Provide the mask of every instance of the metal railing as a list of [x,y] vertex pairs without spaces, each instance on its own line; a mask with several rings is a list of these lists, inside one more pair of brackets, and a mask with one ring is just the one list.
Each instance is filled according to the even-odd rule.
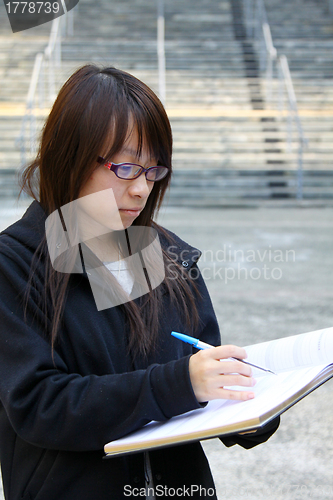
[[43,114],[46,107],[53,102],[56,96],[56,84],[55,77],[56,73],[61,67],[61,41],[64,34],[73,35],[73,9],[64,15],[53,20],[48,44],[44,51],[37,54],[35,60],[26,101],[26,107],[22,122],[20,133],[16,140],[16,144],[20,150],[21,158],[21,166],[25,165],[28,159],[28,155],[36,154],[38,129],[37,124],[38,117]]
[[262,26],[263,34],[263,39],[265,46],[265,50],[261,51],[265,55],[265,59],[261,61],[261,67],[265,68],[266,76],[266,99],[268,103],[272,103],[272,89],[274,70],[274,65],[277,59],[277,51],[273,44],[271,33],[269,25],[265,22]]
[[308,141],[305,137],[297,107],[297,102],[287,59],[285,55],[281,55],[278,59],[279,67],[280,91],[280,111],[282,112],[284,107],[283,102],[283,95],[285,90],[287,91],[289,110],[287,120],[288,132],[287,136],[288,146],[288,151],[292,152],[292,146],[293,122],[295,122],[298,136],[298,157],[297,180],[297,191],[296,195],[298,199],[302,199],[303,195],[303,154],[304,148],[308,146]]
[[[278,55],[276,48],[274,47],[265,7],[263,0],[243,0],[243,9],[245,21],[247,37],[253,40],[255,46],[259,53],[260,68],[261,72],[265,74],[266,86],[266,102],[273,106],[273,95],[276,88],[278,89],[278,95],[277,104],[280,111],[280,117],[284,115],[285,108],[284,97],[286,92],[288,101],[287,118],[286,116],[287,151],[292,152],[293,132],[293,123],[296,123],[298,145],[297,164],[297,186],[296,197],[300,200],[303,196],[303,152],[308,143],[303,130],[298,110],[296,97],[294,89],[287,59],[285,55]],[[275,85],[275,75],[278,80],[278,85]]]
[[164,5],[164,0],[157,0],[157,44],[158,66],[159,97],[163,104],[165,104],[166,94],[166,72],[165,49],[165,28]]
[[261,38],[261,27],[264,23],[268,23],[267,19],[267,15],[264,3],[262,0],[243,0],[243,9],[246,28],[246,33],[248,38],[255,39]]

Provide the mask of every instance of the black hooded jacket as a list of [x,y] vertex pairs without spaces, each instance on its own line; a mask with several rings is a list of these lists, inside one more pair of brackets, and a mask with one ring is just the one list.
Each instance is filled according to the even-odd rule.
[[[87,276],[78,274],[71,276],[59,340],[55,348],[53,360],[49,340],[45,334],[45,321],[50,322],[45,316],[39,300],[43,292],[44,263],[42,258],[37,266],[25,318],[23,304],[32,258],[45,232],[45,214],[39,203],[33,202],[22,219],[0,234],[0,459],[6,500],[66,500],[121,499],[145,486],[143,453],[103,460],[105,443],[123,436],[152,420],[162,421],[174,416],[200,407],[193,392],[189,376],[188,363],[192,350],[191,346],[171,337],[171,330],[186,331],[186,327],[176,309],[170,305],[170,298],[166,292],[163,296],[162,315],[156,354],[145,359],[139,357],[133,362],[128,353],[126,327],[123,309],[118,307],[97,311]],[[201,487],[201,494],[193,492],[192,498],[203,498],[202,488],[215,488],[208,464],[199,442],[153,451],[150,455],[155,488],[188,488],[195,484]],[[215,345],[220,343],[219,328],[205,284],[197,270],[197,284],[201,297],[197,302],[201,325],[199,336],[205,342]],[[195,266],[200,253],[173,235],[175,242],[171,250],[187,271]],[[227,446],[238,442],[247,448],[267,439],[276,428],[276,422],[270,429],[248,439],[236,437],[226,439]],[[160,234],[161,245],[166,249],[168,244],[165,238]]]

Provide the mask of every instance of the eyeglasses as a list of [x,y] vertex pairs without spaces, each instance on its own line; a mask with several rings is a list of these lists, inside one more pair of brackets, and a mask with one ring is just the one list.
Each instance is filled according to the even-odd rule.
[[147,180],[155,182],[161,180],[166,177],[169,171],[168,167],[162,166],[154,166],[147,168],[145,168],[139,165],[131,163],[121,163],[117,164],[110,162],[108,162],[103,158],[99,156],[97,162],[102,164],[110,170],[114,172],[117,177],[124,180],[132,180],[137,178],[144,172]]

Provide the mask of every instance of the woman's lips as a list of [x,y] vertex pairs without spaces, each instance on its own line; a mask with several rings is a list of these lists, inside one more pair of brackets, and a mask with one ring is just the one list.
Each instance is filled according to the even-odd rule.
[[120,211],[121,212],[126,214],[132,216],[136,217],[139,216],[139,215],[142,210],[142,208],[135,208],[133,209],[119,209]]

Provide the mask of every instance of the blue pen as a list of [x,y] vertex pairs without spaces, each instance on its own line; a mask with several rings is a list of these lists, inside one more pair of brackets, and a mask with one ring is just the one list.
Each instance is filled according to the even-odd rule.
[[[201,350],[206,349],[212,348],[215,347],[211,345],[201,341],[199,339],[191,337],[187,335],[180,333],[172,331],[171,335],[183,341],[192,345],[196,348]],[[275,375],[277,375],[275,373],[270,370],[263,368],[246,361],[242,359],[232,357],[228,359],[233,359],[241,362],[248,365],[263,371],[271,373]]]

